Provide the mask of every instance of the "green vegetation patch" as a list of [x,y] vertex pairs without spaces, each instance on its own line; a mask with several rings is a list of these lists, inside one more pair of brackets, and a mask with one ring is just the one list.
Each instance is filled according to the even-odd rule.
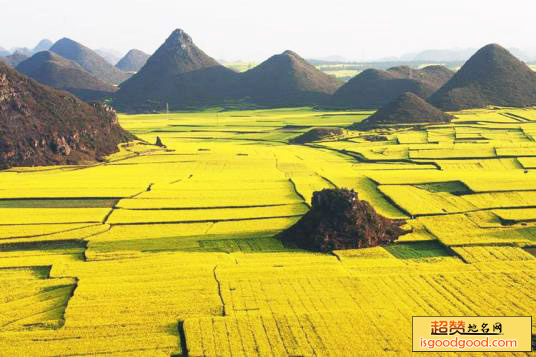
[[11,277],[16,277],[21,280],[21,276],[25,275],[31,279],[49,279],[50,273],[52,266],[42,266],[20,267],[0,267],[0,281],[9,279]]
[[82,240],[64,240],[60,241],[50,241],[28,242],[11,243],[5,244],[0,244],[0,252],[25,251],[45,251],[56,250],[64,252],[69,253],[83,252],[86,247],[86,242]]
[[425,242],[406,243],[402,243],[390,245],[384,248],[397,258],[402,259],[417,259],[437,257],[441,257],[452,256],[448,250],[444,246],[439,243],[435,241],[423,241]]
[[536,257],[536,246],[534,247],[529,247],[525,248],[525,252],[526,251]]
[[279,239],[269,237],[265,238],[235,239],[207,240],[198,241],[202,250],[228,252],[259,252],[282,251],[288,251],[290,248],[285,247]]
[[451,193],[456,195],[467,194],[472,194],[471,190],[462,182],[458,181],[453,181],[447,182],[434,183],[415,185],[415,187],[428,191],[432,193],[438,193],[442,192]]
[[112,207],[117,203],[118,199],[100,198],[95,199],[12,199],[0,200],[0,208],[105,208]]

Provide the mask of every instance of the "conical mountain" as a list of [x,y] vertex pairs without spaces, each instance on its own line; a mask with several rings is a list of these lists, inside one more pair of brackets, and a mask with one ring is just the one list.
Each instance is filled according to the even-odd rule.
[[180,28],[172,32],[172,33],[161,47],[147,60],[147,65],[142,74],[155,73],[159,74],[164,73],[168,75],[177,75],[197,71],[206,68],[222,66],[217,61],[210,57],[195,45],[191,37]]
[[47,51],[53,46],[53,42],[47,39],[44,39],[40,41],[33,50],[34,55],[35,54],[39,52],[46,51]]
[[49,50],[65,58],[75,62],[81,66],[85,70],[101,80],[113,84],[119,84],[125,80],[130,76],[126,73],[121,71],[110,64],[103,58],[94,51],[86,47],[79,43],[67,38],[63,38],[55,43]]
[[84,100],[98,100],[105,96],[112,94],[116,89],[113,85],[103,82],[86,71],[76,63],[66,59],[50,51],[43,51],[20,63],[16,68],[20,72],[38,81],[43,84],[59,89],[63,89],[72,93]]
[[120,86],[114,101],[114,106],[124,111],[141,111],[164,110],[167,103],[171,109],[179,109],[191,107],[200,107],[221,104],[224,100],[235,96],[233,92],[238,78],[237,73],[221,65],[217,61],[210,57],[195,45],[190,36],[178,28],[169,37],[165,42],[148,60],[141,70]]
[[441,88],[429,98],[430,102],[439,108],[446,110],[457,110],[469,108],[481,108],[489,105],[523,107],[536,105],[536,74],[524,63],[515,57],[506,49],[496,44],[492,44],[484,47],[474,54],[454,76]]
[[0,167],[48,165],[55,164],[73,164],[85,160],[94,160],[117,151],[117,144],[132,138],[132,135],[122,129],[113,110],[101,104],[90,105],[66,92],[57,90],[41,84],[0,63],[0,124]]
[[380,109],[374,114],[362,122],[353,125],[351,128],[355,128],[374,127],[379,125],[425,123],[445,123],[453,119],[453,116],[443,112],[430,104],[418,96],[410,92],[406,92],[390,103]]
[[427,97],[433,93],[449,80],[454,73],[447,68],[442,66],[431,66],[419,70],[404,66],[390,68],[387,70],[368,69],[359,74],[343,85],[334,95],[332,99],[331,104],[338,107],[359,108],[363,108],[368,109],[381,107],[389,103],[405,92],[411,92],[423,98]]
[[116,65],[117,68],[125,72],[138,72],[146,63],[150,56],[142,51],[136,49],[132,49],[121,59],[119,61]]
[[281,54],[273,56],[254,68],[249,70],[241,75],[241,86],[244,91],[244,95],[257,104],[268,106],[298,106],[326,104],[332,95],[342,84],[334,77],[326,74],[319,70],[297,54],[291,51],[286,51]]

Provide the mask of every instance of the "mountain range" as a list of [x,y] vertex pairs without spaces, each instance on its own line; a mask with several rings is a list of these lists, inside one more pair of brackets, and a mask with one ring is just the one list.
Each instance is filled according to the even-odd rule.
[[322,72],[292,51],[288,51],[274,56],[257,66],[243,73],[238,73],[222,65],[197,47],[189,35],[177,28],[164,43],[147,61],[141,70],[121,85],[113,103],[120,109],[129,111],[148,110],[162,110],[168,106],[172,109],[238,103],[268,107],[314,105],[328,102],[330,97],[342,83]]
[[[325,107],[373,109],[384,107],[406,93],[412,93],[443,110],[453,110],[491,105],[520,107],[536,105],[536,74],[512,53],[498,45],[489,45],[476,52],[456,73],[441,65],[432,65],[417,69],[406,66],[396,66],[384,70],[367,68],[345,84],[321,71],[292,50],[275,55],[258,65],[243,72],[238,72],[224,66],[201,50],[186,32],[177,28],[151,57],[139,50],[132,49],[114,67],[96,52],[71,39],[64,38],[53,44],[49,51],[42,51],[28,59],[21,52],[1,59],[20,71],[45,84],[68,91],[86,100],[96,100],[112,96],[114,107],[129,112],[193,109],[212,106],[271,107],[321,106]],[[464,58],[470,50],[461,50],[455,53],[434,50],[416,54],[413,59],[433,58],[440,60]],[[50,41],[44,40],[35,49],[50,47]]]

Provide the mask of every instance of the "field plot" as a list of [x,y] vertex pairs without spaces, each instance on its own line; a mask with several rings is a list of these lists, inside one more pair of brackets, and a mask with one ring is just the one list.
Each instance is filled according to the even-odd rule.
[[523,250],[517,247],[505,246],[480,246],[476,247],[453,247],[454,251],[462,257],[466,261],[470,263],[484,262],[505,261],[530,260],[535,260],[534,256]]
[[427,190],[408,185],[380,185],[379,190],[412,216],[436,214],[458,213],[475,210],[475,207],[463,198],[451,194],[447,192],[438,192],[432,193]]
[[0,225],[7,225],[50,224],[63,223],[61,224],[78,223],[99,223],[104,220],[110,209],[96,208],[71,208],[67,209],[61,208],[6,208],[0,209]]
[[480,209],[505,208],[514,208],[531,207],[536,204],[536,191],[518,192],[513,191],[509,192],[498,192],[474,194],[464,196],[464,199]]
[[247,208],[219,208],[205,209],[183,210],[132,210],[118,209],[113,211],[108,220],[109,224],[128,224],[167,223],[210,222],[240,220],[267,218],[290,217],[303,215],[307,210],[307,206],[302,203],[301,204]]
[[71,278],[47,279],[50,267],[42,266],[41,267],[4,269],[0,270],[0,285],[2,289],[0,296],[1,305],[0,310],[0,323],[3,331],[18,331],[30,328],[57,328],[62,326],[64,322],[64,312],[69,298],[76,286],[76,281]]
[[499,210],[495,210],[494,212],[501,220],[507,224],[515,223],[520,222],[529,222],[536,221],[536,208],[530,208],[526,209],[521,209]]
[[[120,116],[121,123],[141,140],[121,145],[119,151],[101,162],[75,166],[20,168],[0,171],[0,356],[74,356],[78,355],[131,356],[370,356],[411,354],[411,317],[417,315],[515,315],[534,316],[536,282],[536,206],[535,135],[536,109],[489,109],[458,112],[452,124],[384,129],[377,132],[348,131],[339,138],[299,145],[289,145],[289,140],[315,127],[345,127],[368,117],[371,112],[323,112],[307,108],[235,111],[208,110],[203,112]],[[411,232],[391,246],[317,254],[284,245],[276,236],[297,222],[309,209],[313,191],[337,187],[352,188],[383,216],[405,219]],[[158,135],[167,148],[153,146]]]
[[517,159],[522,166],[526,169],[536,169],[536,157],[520,157]]

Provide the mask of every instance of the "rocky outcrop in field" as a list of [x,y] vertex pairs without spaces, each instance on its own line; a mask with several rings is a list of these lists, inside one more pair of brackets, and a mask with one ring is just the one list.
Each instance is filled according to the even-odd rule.
[[290,140],[290,143],[295,144],[303,144],[311,142],[319,141],[325,139],[331,138],[335,138],[344,134],[344,130],[340,128],[314,128]]
[[363,248],[390,244],[403,235],[410,232],[400,228],[405,222],[401,220],[392,220],[377,214],[372,206],[367,201],[360,201],[355,191],[346,189],[326,189],[313,193],[312,208],[296,224],[280,235],[281,239],[287,243],[308,250],[323,252],[328,252],[333,250]]

